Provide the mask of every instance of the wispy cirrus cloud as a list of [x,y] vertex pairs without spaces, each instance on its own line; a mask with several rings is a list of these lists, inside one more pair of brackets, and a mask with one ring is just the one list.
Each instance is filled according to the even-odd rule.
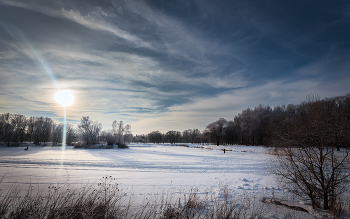
[[254,108],[260,104],[272,107],[279,105],[298,104],[302,101],[305,101],[308,94],[316,93],[322,98],[326,98],[331,93],[336,96],[344,95],[349,90],[345,87],[350,81],[350,76],[341,81],[334,83],[324,83],[321,79],[317,80],[287,81],[272,81],[268,83],[241,89],[226,92],[212,97],[194,98],[192,102],[184,104],[169,107],[168,111],[154,116],[133,122],[133,126],[145,128],[150,124],[155,124],[158,130],[167,130],[167,127],[171,127],[176,130],[184,130],[188,128],[199,128],[193,124],[199,125],[202,130],[211,122],[223,117],[229,120],[233,120],[235,115],[247,108]]
[[122,30],[116,26],[109,24],[103,20],[100,16],[101,14],[108,17],[101,9],[102,8],[97,8],[98,11],[95,11],[94,9],[93,13],[89,13],[88,15],[84,16],[78,11],[71,10],[67,10],[63,8],[62,10],[58,12],[54,12],[53,14],[57,14],[76,22],[91,29],[100,30],[112,33],[113,34],[117,37],[124,39],[128,42],[137,47],[141,47],[152,48],[148,43],[124,30]]
[[271,5],[265,2],[197,1],[156,2],[152,1],[104,1],[86,0],[83,5],[78,1],[17,1],[0,0],[0,21],[12,31],[0,31],[0,100],[2,104],[0,112],[15,112],[27,115],[37,115],[43,113],[59,120],[63,111],[54,100],[55,86],[35,53],[23,40],[27,40],[52,71],[60,87],[74,90],[76,101],[68,111],[69,120],[78,121],[83,115],[102,122],[107,129],[113,120],[123,120],[133,126],[134,133],[145,133],[152,130],[203,128],[208,123],[220,117],[231,119],[243,109],[261,104],[273,106],[279,104],[297,103],[303,100],[308,92],[318,93],[322,97],[348,93],[348,54],[350,33],[347,29],[349,22],[346,9],[350,5],[319,3],[312,12],[307,10],[309,2],[297,1],[292,4],[275,0]]
[[150,48],[149,44],[136,36],[132,35],[127,31],[123,30],[112,24],[108,22],[106,18],[114,17],[114,14],[108,12],[104,10],[100,7],[92,7],[91,10],[86,13],[86,15],[82,15],[80,11],[71,9],[59,8],[54,9],[41,4],[41,3],[33,1],[29,2],[11,1],[6,0],[2,0],[0,3],[24,8],[28,10],[39,12],[52,17],[65,18],[72,21],[84,26],[90,29],[104,31],[114,34],[117,37],[124,39],[132,45],[139,47],[146,47]]

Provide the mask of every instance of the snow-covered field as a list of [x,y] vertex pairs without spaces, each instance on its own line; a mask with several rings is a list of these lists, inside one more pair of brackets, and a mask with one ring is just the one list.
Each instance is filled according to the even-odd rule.
[[132,186],[138,191],[148,191],[155,187],[165,187],[170,186],[178,188],[201,187],[215,186],[218,182],[226,182],[231,189],[255,190],[267,187],[277,187],[274,178],[266,172],[266,162],[270,155],[266,154],[264,147],[226,146],[226,150],[233,150],[225,153],[220,149],[225,147],[205,146],[205,149],[199,148],[166,145],[148,144],[131,144],[129,149],[75,149],[69,146],[63,151],[58,147],[31,147],[26,151],[21,147],[1,147],[0,164],[0,175],[7,175],[0,186],[7,186],[15,182],[22,184],[30,183],[35,184],[65,183],[76,184],[93,183],[105,175],[116,177],[122,185]]
[[[211,191],[216,191],[224,186],[235,195],[236,199],[243,202],[244,198],[256,196],[256,199],[277,197],[291,199],[292,194],[279,187],[273,176],[267,172],[268,161],[273,155],[268,154],[264,147],[248,146],[219,146],[207,145],[203,148],[199,145],[191,144],[187,147],[167,144],[131,144],[129,149],[75,149],[69,145],[64,151],[59,147],[30,146],[28,151],[21,147],[0,147],[0,177],[6,175],[0,185],[0,189],[6,189],[14,183],[21,184],[25,189],[28,184],[36,186],[38,183],[41,189],[53,184],[58,184],[72,186],[85,186],[89,184],[97,184],[103,176],[110,176],[115,177],[121,186],[129,189],[131,195],[135,196],[137,201],[152,195],[161,190],[168,191],[184,191],[194,188],[198,188],[200,192]],[[271,212],[270,217],[281,218],[284,216],[276,206],[276,212]],[[297,204],[300,200],[296,200],[293,204]],[[307,199],[302,204],[307,204]],[[222,152],[225,147],[226,153]]]

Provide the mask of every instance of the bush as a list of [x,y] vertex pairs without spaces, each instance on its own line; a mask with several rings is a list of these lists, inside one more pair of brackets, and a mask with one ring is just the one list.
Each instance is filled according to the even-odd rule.
[[106,149],[113,149],[114,145],[112,144],[113,145],[108,145],[107,144]]
[[124,148],[122,149],[129,148],[126,144],[122,143],[119,142],[118,144],[117,142],[118,148]]
[[76,142],[72,144],[74,147],[75,148],[83,148],[84,146],[84,144],[80,142]]

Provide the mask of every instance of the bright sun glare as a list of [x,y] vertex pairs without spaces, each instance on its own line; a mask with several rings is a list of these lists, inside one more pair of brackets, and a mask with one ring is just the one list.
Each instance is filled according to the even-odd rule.
[[65,107],[73,103],[74,96],[72,95],[72,91],[68,89],[61,91],[56,94],[55,98],[58,103]]

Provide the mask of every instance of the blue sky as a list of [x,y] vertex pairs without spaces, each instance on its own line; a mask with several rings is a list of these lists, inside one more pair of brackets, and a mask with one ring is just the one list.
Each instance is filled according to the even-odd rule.
[[350,3],[346,1],[205,1],[96,1],[22,0],[0,0],[0,113],[10,112],[33,116],[47,116],[62,122],[63,108],[53,99],[59,89],[72,89],[75,97],[74,103],[67,108],[68,121],[76,125],[83,115],[102,122],[105,129],[110,129],[113,120],[121,120],[131,125],[134,134],[147,133],[154,130],[165,132],[172,129],[182,131],[189,128],[203,129],[209,123],[223,117],[230,120],[244,109],[262,104],[271,106],[302,102],[309,93],[317,94],[322,98],[350,93]]

